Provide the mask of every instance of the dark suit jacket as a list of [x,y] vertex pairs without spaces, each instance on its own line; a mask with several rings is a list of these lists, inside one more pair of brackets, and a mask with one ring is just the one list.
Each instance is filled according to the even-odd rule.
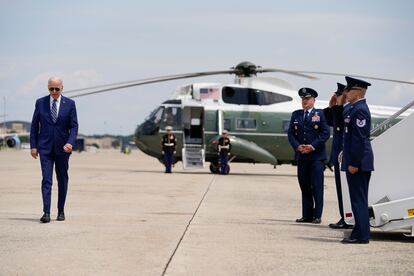
[[[304,119],[304,112],[302,109],[294,111],[292,115],[288,131],[288,139],[295,152],[295,160],[299,161],[302,160],[326,160],[326,155],[325,144],[330,135],[330,130],[328,125],[327,125],[323,110],[313,108],[307,119]],[[315,150],[308,154],[301,154],[295,149],[302,144],[309,144],[313,146]]]
[[50,103],[50,96],[45,96],[36,101],[35,109],[31,125],[30,138],[30,142],[31,148],[37,148],[39,153],[45,155],[53,153],[58,154],[64,154],[63,146],[68,143],[75,147],[76,138],[78,131],[78,123],[75,102],[72,100],[63,96],[61,98],[57,121],[54,123],[51,116]]

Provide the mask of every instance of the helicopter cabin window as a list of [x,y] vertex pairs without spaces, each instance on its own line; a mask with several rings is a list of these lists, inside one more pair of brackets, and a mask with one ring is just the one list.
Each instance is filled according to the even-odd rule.
[[245,118],[241,119],[236,119],[236,129],[245,130],[255,130],[256,128],[256,120],[252,118]]
[[224,123],[223,126],[225,130],[229,130],[230,132],[231,128],[231,119],[224,119]]
[[294,100],[291,97],[273,92],[265,91],[257,89],[248,88],[240,87],[223,87],[222,94],[222,98],[225,103],[244,105],[269,105],[284,102],[290,101]]
[[287,133],[290,125],[290,120],[283,120],[283,126],[282,124],[283,131]]

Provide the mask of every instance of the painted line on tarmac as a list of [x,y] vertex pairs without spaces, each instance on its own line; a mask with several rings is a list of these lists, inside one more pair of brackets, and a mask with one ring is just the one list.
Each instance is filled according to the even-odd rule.
[[214,175],[212,179],[206,189],[192,216],[188,222],[185,229],[178,242],[168,261],[165,266],[163,271],[161,275],[164,276],[166,273],[168,269],[170,264],[182,242],[189,228],[204,200],[212,185],[216,180],[217,175]]

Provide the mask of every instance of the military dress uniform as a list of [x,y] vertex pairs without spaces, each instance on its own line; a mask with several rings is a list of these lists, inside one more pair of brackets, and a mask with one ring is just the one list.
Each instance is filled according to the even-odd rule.
[[[297,162],[297,174],[302,196],[302,218],[298,219],[297,222],[309,222],[320,223],[323,209],[323,203],[324,163],[326,156],[325,144],[331,134],[324,115],[323,110],[313,108],[307,111],[302,109],[293,111],[288,131],[288,139],[295,152],[295,159]],[[317,97],[317,92],[309,88],[303,88],[299,90],[300,97]],[[300,145],[311,145],[313,149],[310,153],[303,154],[297,150]]]
[[[343,148],[343,141],[344,119],[343,114],[344,110],[344,106],[340,105],[333,105],[335,106],[324,108],[324,114],[328,124],[333,130],[333,137],[330,156],[329,161],[334,167],[334,171],[338,203],[339,211],[341,219],[337,223],[328,225],[332,228],[337,228],[337,229],[350,227],[345,223],[344,216],[342,193],[341,181],[340,172],[340,166],[338,158]],[[340,83],[337,83],[337,90],[335,93],[336,96],[341,96],[346,86]]]
[[[374,169],[374,158],[370,140],[371,122],[371,114],[364,98],[355,102],[349,107],[348,111],[344,113],[344,134],[343,157],[341,169],[346,172],[346,176],[348,184],[352,210],[355,221],[353,230],[349,238],[342,240],[346,243],[368,243],[370,236],[369,214],[368,205],[368,190],[371,173]],[[371,85],[364,81],[348,77],[346,77],[348,90],[354,87],[365,88]],[[349,166],[357,167],[358,171],[355,174],[351,174],[348,169]]]
[[[163,137],[161,142],[163,154],[164,154],[165,168],[165,172],[167,173],[171,173],[171,169],[173,164],[173,159],[176,148],[176,138],[174,134],[172,133],[168,133],[163,136]],[[171,129],[166,129],[169,130],[173,130]]]
[[[224,175],[224,174],[228,174],[228,158],[230,154],[231,150],[231,144],[230,140],[227,136],[223,136],[219,138],[217,147],[218,151],[220,166],[220,173]],[[227,134],[227,131],[223,131],[223,134]]]

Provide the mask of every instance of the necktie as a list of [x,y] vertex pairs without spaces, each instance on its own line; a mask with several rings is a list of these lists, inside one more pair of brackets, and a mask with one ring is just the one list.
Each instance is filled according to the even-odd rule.
[[309,115],[309,111],[307,110],[305,113],[305,120],[307,120]]
[[52,119],[54,123],[56,123],[57,117],[57,103],[56,105],[57,100],[53,100],[51,112]]

